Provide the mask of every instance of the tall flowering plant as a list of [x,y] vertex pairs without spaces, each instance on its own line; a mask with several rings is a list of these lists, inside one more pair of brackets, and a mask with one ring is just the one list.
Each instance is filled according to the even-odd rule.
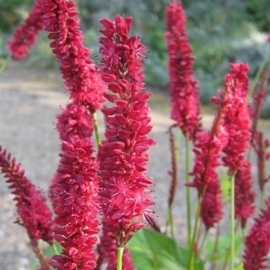
[[[192,55],[192,48],[189,42],[186,29],[186,16],[183,8],[180,2],[176,1],[172,1],[166,8],[166,31],[164,36],[166,41],[168,53],[168,62],[169,88],[171,107],[171,119],[175,122],[173,127],[178,127],[182,132],[185,138],[186,158],[186,183],[190,181],[188,173],[190,170],[189,145],[189,141],[195,141],[197,132],[201,129],[199,99],[199,92],[198,83],[194,76],[194,72],[193,68],[194,58]],[[171,199],[168,206],[168,221],[167,223],[171,225],[171,232],[173,235],[172,222],[172,205],[174,200],[173,191],[177,185],[177,178],[172,176],[176,175],[177,166],[173,161],[177,159],[176,151],[178,143],[175,143],[172,139],[170,144],[175,144],[175,150],[172,149],[172,164],[174,164],[172,169],[171,194]],[[188,230],[188,241],[190,244],[191,238],[191,202],[189,188],[186,191],[186,199]],[[171,137],[173,131],[170,129]]]
[[101,178],[100,187],[100,197],[101,205],[104,215],[104,225],[109,228],[113,236],[116,240],[117,249],[121,252],[125,245],[136,231],[145,226],[145,222],[149,220],[148,216],[152,213],[149,208],[153,203],[150,194],[151,190],[149,188],[153,183],[151,179],[146,175],[147,171],[146,166],[148,158],[147,150],[155,142],[147,136],[152,128],[149,115],[149,108],[146,103],[150,95],[142,90],[144,89],[142,64],[144,59],[145,46],[141,44],[140,38],[135,36],[129,37],[129,33],[132,21],[131,17],[124,18],[117,15],[114,22],[104,19],[101,22],[105,28],[99,31],[105,36],[100,38],[102,63],[103,78],[108,85],[109,92],[105,94],[106,99],[110,102],[110,106],[101,110],[105,114],[106,123],[105,140],[102,141],[99,149],[100,171],[99,173]]
[[[171,117],[175,123],[169,129],[170,148],[172,163],[170,193],[168,197],[168,220],[162,224],[171,226],[170,235],[159,223],[152,209],[152,191],[153,181],[147,174],[148,150],[155,142],[149,135],[152,129],[148,100],[150,95],[144,89],[144,78],[143,65],[146,49],[139,37],[130,35],[132,18],[116,15],[114,20],[101,19],[100,42],[101,65],[97,68],[91,58],[91,51],[83,45],[83,34],[80,29],[78,13],[75,2],[68,0],[37,0],[25,22],[15,33],[8,44],[11,56],[18,59],[24,58],[34,43],[36,36],[41,29],[47,31],[52,51],[60,65],[60,69],[70,100],[57,117],[56,125],[61,143],[59,164],[49,189],[49,200],[33,185],[19,165],[4,148],[0,146],[0,168],[14,196],[18,212],[18,223],[25,227],[29,236],[31,245],[40,263],[39,269],[99,270],[104,269],[111,270],[194,269],[198,270],[209,269],[267,269],[267,256],[270,246],[268,229],[270,220],[269,197],[265,200],[266,208],[262,210],[260,216],[251,224],[250,219],[254,215],[255,201],[253,165],[250,158],[252,149],[257,153],[258,183],[264,202],[266,177],[265,165],[270,156],[266,149],[270,144],[258,127],[258,121],[263,104],[269,71],[265,68],[250,106],[248,102],[249,81],[248,76],[248,65],[243,63],[232,63],[224,81],[223,88],[212,100],[217,110],[211,128],[203,127],[200,118],[198,85],[194,75],[192,49],[187,37],[185,12],[179,1],[171,1],[166,10],[166,21],[167,27],[165,35],[168,50],[169,90],[171,101]],[[172,216],[172,205],[177,194],[177,183],[183,174],[178,168],[180,161],[178,136],[173,131],[176,126],[182,131],[186,142],[186,183],[181,187],[186,189],[187,219],[187,247],[179,245],[178,234],[174,234],[175,225]],[[101,109],[105,117],[105,134],[100,142],[95,112]],[[59,242],[61,249],[48,258],[39,245],[41,239],[52,246]],[[230,231],[226,234],[227,227],[222,225],[228,216],[226,197],[230,197]],[[193,143],[193,167],[191,167],[188,143]],[[239,241],[245,244],[243,253],[239,254]],[[192,188],[196,189],[197,196],[191,197]],[[222,177],[220,170],[227,172],[227,178]],[[143,229],[148,223],[154,230]],[[95,132],[96,147],[92,144]]]

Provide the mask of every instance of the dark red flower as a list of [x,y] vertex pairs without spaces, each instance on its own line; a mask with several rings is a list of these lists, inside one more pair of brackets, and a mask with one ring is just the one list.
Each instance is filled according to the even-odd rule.
[[[222,202],[220,186],[218,176],[216,169],[221,163],[221,154],[226,148],[226,154],[225,161],[229,164],[236,164],[236,161],[241,160],[241,166],[244,163],[243,154],[236,153],[237,159],[227,154],[231,153],[231,155],[237,151],[232,146],[236,139],[241,140],[238,136],[237,129],[233,130],[236,126],[229,122],[231,116],[231,121],[235,121],[241,127],[248,128],[249,118],[249,115],[239,113],[239,115],[243,116],[242,122],[236,120],[238,115],[234,110],[238,108],[243,108],[244,112],[248,113],[244,98],[247,84],[246,75],[246,71],[245,66],[240,65],[240,70],[236,77],[234,71],[239,67],[231,64],[232,72],[226,75],[224,82],[224,90],[220,92],[220,98],[213,97],[212,100],[217,106],[217,110],[218,110],[211,129],[209,132],[200,132],[197,134],[194,151],[195,153],[195,162],[193,170],[191,174],[194,178],[192,183],[188,184],[188,186],[192,186],[197,188],[201,202],[201,216],[206,227],[209,228],[219,221],[222,215]],[[247,142],[238,143],[240,148],[239,151],[246,150]],[[244,130],[243,139],[248,139],[250,134],[248,129]],[[247,194],[250,194],[250,190],[246,190]],[[250,187],[247,182],[245,187]],[[239,107],[234,108],[236,103]],[[237,85],[238,89],[234,89]],[[238,96],[234,93],[238,93]],[[242,177],[241,179],[247,179]],[[242,189],[237,190],[242,191]]]
[[96,236],[99,230],[99,223],[97,219],[97,214],[99,213],[98,204],[98,190],[99,178],[97,174],[98,165],[95,158],[91,157],[93,152],[93,147],[88,138],[81,139],[77,136],[72,136],[69,141],[64,141],[62,145],[62,150],[60,164],[56,177],[50,189],[55,215],[55,221],[56,225],[54,229],[54,237],[63,247],[62,254],[53,256],[52,261],[52,266],[59,270],[76,269],[90,270],[95,268],[95,261],[97,256],[93,250],[97,240]]
[[103,78],[108,84],[108,88],[112,91],[104,96],[111,102],[111,106],[102,110],[106,117],[106,125],[105,140],[102,141],[99,154],[100,164],[101,189],[100,194],[102,207],[105,221],[111,229],[117,240],[117,246],[122,248],[132,235],[132,234],[144,226],[146,221],[143,219],[152,213],[148,208],[153,204],[148,188],[152,185],[152,181],[147,175],[146,164],[149,158],[147,152],[148,148],[154,143],[152,139],[147,137],[152,128],[150,124],[149,109],[147,102],[149,95],[141,90],[144,86],[142,64],[144,58],[143,53],[146,49],[141,43],[138,37],[128,37],[132,20],[130,17],[126,18],[116,15],[114,23],[104,19],[100,21],[104,25],[105,29],[99,31],[105,36],[100,39],[103,70]]
[[92,117],[89,112],[86,108],[85,106],[80,106],[72,103],[67,105],[65,109],[63,109],[61,114],[57,117],[58,121],[57,124],[57,128],[59,132],[60,138],[62,140],[69,140],[69,138],[74,136],[75,135],[76,135],[81,138],[90,138],[92,134],[93,130],[93,124]]
[[12,57],[18,59],[18,60],[25,59],[28,55],[30,49],[35,45],[39,31],[42,29],[42,19],[41,21],[42,12],[41,8],[38,2],[36,0],[36,2],[33,6],[27,18],[17,29],[11,38],[8,42],[7,47]]
[[262,210],[260,216],[256,218],[254,223],[250,230],[248,235],[245,239],[245,243],[246,247],[245,246],[244,261],[244,270],[263,270],[269,269],[267,262],[267,256],[269,252],[270,246],[270,196],[266,200],[266,209]]
[[245,227],[247,219],[251,217],[253,215],[255,207],[254,206],[255,197],[255,193],[252,188],[253,183],[252,179],[251,170],[251,163],[247,161],[244,161],[241,168],[238,170],[235,176],[235,217],[239,219],[240,219],[242,227]]
[[230,99],[232,105],[227,107],[224,119],[224,125],[229,135],[229,139],[227,144],[223,151],[226,154],[223,158],[224,163],[229,169],[229,173],[233,175],[241,168],[244,162],[245,158],[245,153],[248,147],[251,138],[250,125],[251,124],[249,110],[247,102],[248,82],[248,65],[243,63],[237,64],[230,64],[231,69],[230,73],[225,77],[225,88],[229,89],[230,93],[229,99]]
[[193,65],[194,59],[191,55],[192,51],[191,44],[190,46],[186,32],[186,16],[181,4],[177,1],[173,1],[168,6],[166,10],[166,19],[167,31],[165,35],[169,57],[169,62],[168,64],[170,81],[171,107],[171,118],[177,122],[177,124],[188,138],[194,140],[195,138],[195,134],[201,126],[199,116],[200,112],[199,103],[199,95],[198,84],[194,77]]
[[37,0],[41,9],[43,14],[42,19],[44,29],[50,33],[48,36],[52,41],[50,45],[56,58],[60,63],[60,69],[63,75],[63,78],[72,98],[76,104],[84,104],[88,110],[92,113],[99,109],[104,99],[103,94],[105,90],[105,86],[97,70],[93,61],[89,58],[91,51],[83,45],[83,35],[79,25],[79,20],[77,17],[78,12],[75,8],[76,4],[72,1],[62,0]]
[[14,158],[9,154],[0,146],[0,163],[1,171],[6,179],[12,192],[15,196],[14,199],[16,202],[17,211],[19,216],[19,221],[26,229],[31,240],[34,243],[41,239],[51,244],[53,243],[52,230],[52,214],[49,208],[46,203],[46,200],[41,191],[37,189],[25,175],[23,170],[21,168],[20,164],[17,164]]
[[[199,197],[201,200],[200,215],[204,223],[207,228],[213,227],[222,217],[222,198],[218,174],[216,170],[220,163],[220,157],[223,148],[227,142],[228,135],[222,125],[222,115],[221,113],[216,116],[216,120],[210,132],[201,132],[197,133],[196,141],[194,150],[195,154],[195,162],[193,170],[191,174],[194,177],[192,182],[186,185],[188,186],[197,188]],[[222,111],[222,108],[218,109]]]

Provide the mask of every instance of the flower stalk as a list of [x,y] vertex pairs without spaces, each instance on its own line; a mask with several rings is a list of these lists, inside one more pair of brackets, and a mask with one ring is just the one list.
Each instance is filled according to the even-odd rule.
[[118,247],[117,250],[117,270],[122,270],[122,263],[123,259],[124,247]]

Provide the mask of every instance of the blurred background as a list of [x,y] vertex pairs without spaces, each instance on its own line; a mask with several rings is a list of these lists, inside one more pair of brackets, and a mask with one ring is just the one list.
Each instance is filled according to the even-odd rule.
[[[202,104],[208,104],[212,95],[221,87],[223,78],[228,69],[228,64],[232,62],[245,61],[250,65],[250,79],[254,78],[260,64],[269,52],[270,44],[266,42],[267,35],[270,31],[270,0],[182,0],[183,5],[186,11],[188,35],[194,50],[196,78],[200,81],[201,98]],[[98,58],[99,18],[106,18],[112,19],[116,14],[129,15],[133,16],[133,33],[140,36],[149,49],[145,66],[147,84],[153,88],[167,91],[168,84],[166,47],[163,36],[165,31],[164,15],[166,6],[169,2],[168,0],[81,0],[77,0],[81,18],[81,25],[85,34],[85,44],[94,51],[92,57],[98,62]],[[0,57],[4,58],[7,54],[5,43],[12,32],[27,15],[34,0],[13,0],[9,1],[0,0]],[[47,70],[57,68],[57,64],[51,53],[45,33],[40,33],[39,42],[31,53],[30,57],[26,62],[29,67],[39,68]],[[268,95],[266,107],[263,112],[263,117],[270,117],[270,95]]]

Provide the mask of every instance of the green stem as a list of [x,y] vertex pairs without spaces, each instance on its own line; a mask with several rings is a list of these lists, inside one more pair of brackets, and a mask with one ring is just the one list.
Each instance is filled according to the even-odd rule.
[[117,250],[117,270],[122,270],[122,263],[123,257],[124,247],[118,247]]
[[[188,186],[186,189],[186,198],[187,214],[188,240],[188,245],[190,245],[191,237],[191,204],[190,193],[190,189]],[[185,144],[186,158],[185,162],[186,168],[186,183],[189,183],[190,179],[189,175],[190,167],[190,163],[189,142],[187,137],[185,137]]]
[[170,225],[170,231],[171,237],[174,237],[173,221],[173,219],[172,206],[170,206],[168,210],[168,221]]
[[218,223],[216,231],[215,239],[215,243],[214,248],[212,255],[213,263],[211,267],[211,270],[215,269],[216,263],[216,259],[218,248],[219,243],[220,229],[220,223]]
[[96,113],[94,113],[96,112],[92,113],[92,117],[94,125],[95,137],[97,146],[99,147],[101,141],[100,139],[98,127],[98,123]]
[[234,265],[235,247],[235,178],[233,174],[231,177],[231,203],[230,207],[231,217],[230,215],[231,223],[231,227],[230,225],[231,232],[230,251],[231,256],[230,257],[230,269],[233,270],[234,270]]
[[265,190],[264,188],[261,192],[260,201],[260,208],[263,209],[264,207],[264,200],[265,194]]
[[200,247],[198,251],[198,257],[200,257],[200,255],[203,249],[204,244],[208,234],[208,229],[206,232],[205,230],[203,237]]
[[200,210],[200,208],[201,198],[198,202],[196,210],[195,224],[194,225],[192,237],[191,242],[189,245],[189,265],[188,269],[190,270],[194,270],[195,269],[194,262],[194,246],[197,233],[199,220]]

